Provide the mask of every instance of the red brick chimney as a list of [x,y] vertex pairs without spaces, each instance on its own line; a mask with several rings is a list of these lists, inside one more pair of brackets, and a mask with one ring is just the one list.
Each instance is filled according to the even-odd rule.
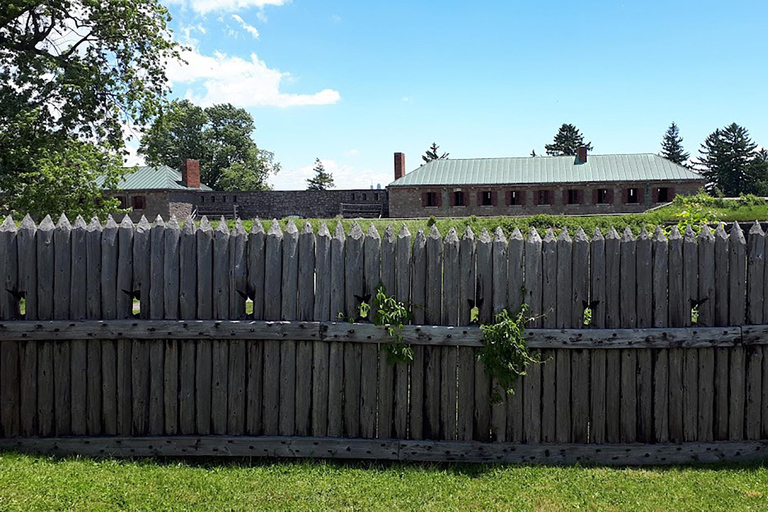
[[191,188],[200,188],[200,178],[199,161],[194,159],[187,159],[181,166],[182,181],[185,186]]
[[406,173],[405,168],[405,154],[401,152],[394,152],[394,176],[395,180],[403,177]]
[[588,162],[587,161],[587,147],[585,146],[580,146],[577,151],[577,161],[576,163],[580,164]]

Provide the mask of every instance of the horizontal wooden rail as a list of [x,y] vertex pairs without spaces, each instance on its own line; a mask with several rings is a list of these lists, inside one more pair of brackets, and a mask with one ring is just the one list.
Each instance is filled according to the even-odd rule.
[[744,462],[764,460],[768,454],[768,441],[661,444],[546,444],[482,443],[478,442],[378,440],[310,437],[187,436],[170,437],[112,437],[0,439],[0,451],[10,451],[98,457],[188,457],[201,456],[272,457],[346,459],[365,459],[440,462],[480,462],[549,464],[656,465],[693,463]]
[[[371,324],[358,324],[327,322],[302,322],[207,320],[135,320],[65,321],[9,321],[0,323],[0,341],[39,340],[59,340],[168,339],[188,340],[203,339],[231,339],[308,341],[319,340],[362,343],[385,343],[392,340],[384,329]],[[627,329],[531,329],[524,331],[529,348],[543,349],[624,348],[681,348],[727,347],[768,344],[768,325],[753,326]],[[408,325],[402,329],[403,342],[417,345],[482,347],[482,331],[476,326],[461,327]]]

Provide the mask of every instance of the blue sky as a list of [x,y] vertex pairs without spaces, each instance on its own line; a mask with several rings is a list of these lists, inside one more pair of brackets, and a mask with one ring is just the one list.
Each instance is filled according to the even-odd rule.
[[708,133],[734,121],[748,128],[755,142],[768,147],[768,1],[625,0],[465,2],[407,1],[374,2],[287,0],[169,0],[175,38],[191,47],[186,67],[172,66],[169,70],[175,96],[188,97],[201,104],[230,102],[251,112],[257,127],[254,137],[260,147],[274,151],[284,170],[271,181],[279,189],[302,189],[317,156],[334,175],[338,188],[367,187],[392,181],[392,152],[405,151],[408,170],[417,167],[425,150],[434,141],[453,158],[527,156],[533,148],[540,154],[563,122],[576,124],[598,153],[658,152],[663,133],[673,120],[680,126],[686,149],[694,155]]

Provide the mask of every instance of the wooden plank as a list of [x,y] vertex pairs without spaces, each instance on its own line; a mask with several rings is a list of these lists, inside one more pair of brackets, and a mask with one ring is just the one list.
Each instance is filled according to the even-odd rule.
[[21,342],[0,342],[0,431],[5,438],[15,438],[25,429],[20,429],[20,410],[24,407],[22,402],[26,397],[21,393],[20,384],[24,382],[19,373],[25,368],[19,357],[24,355],[20,350]]
[[[361,352],[360,405],[360,436],[366,438],[372,438],[376,436],[376,397],[378,386],[377,378],[378,368],[378,347],[373,345],[362,347]],[[380,235],[372,223],[363,240],[363,293],[364,299],[372,308],[369,314],[369,319],[373,318],[377,306],[375,298],[377,287],[380,283],[381,249],[381,242]]]
[[637,440],[640,442],[650,443],[654,441],[653,408],[653,351],[649,349],[641,349],[637,351]]
[[668,277],[669,325],[673,327],[683,327],[686,323],[685,313],[686,309],[683,284],[684,280],[683,239],[676,226],[673,228],[668,241]]
[[[542,421],[541,398],[541,382],[542,368],[540,364],[532,364],[529,367],[523,380],[524,390],[524,415],[525,441],[528,443],[540,443],[542,439],[541,432]],[[535,351],[532,355],[536,357],[537,353]]]
[[[572,352],[564,350],[554,350],[555,357],[556,373],[556,398],[555,421],[555,438],[557,442],[571,442],[572,418],[573,406],[571,402],[571,394],[572,390],[571,385],[571,364]],[[566,319],[570,322],[570,313]],[[558,315],[558,319],[562,318]]]
[[[133,262],[132,277],[132,292],[134,298],[138,298],[140,302],[139,307],[139,317],[143,319],[150,319],[150,311],[151,259],[151,226],[143,214],[133,234],[132,257]],[[124,234],[128,234],[127,228]]]
[[621,358],[621,398],[620,421],[620,432],[619,436],[622,443],[633,443],[637,441],[637,351],[631,350],[622,350],[620,354]]
[[327,321],[332,319],[331,305],[332,283],[332,256],[331,251],[332,239],[325,221],[321,225],[315,238],[315,251],[314,255],[316,268],[315,275],[314,308],[312,319],[318,321]]
[[426,258],[427,262],[426,271],[426,301],[425,322],[429,324],[437,325],[441,324],[442,278],[442,237],[435,224],[433,225],[426,240]]
[[55,432],[57,436],[66,436],[72,434],[72,369],[71,350],[72,342],[68,341],[61,341],[63,342],[52,343],[54,400]]
[[164,342],[162,385],[163,393],[163,410],[164,432],[167,435],[177,435],[179,429],[178,425],[179,413],[179,342],[175,340],[169,340]]
[[330,366],[330,343],[321,342],[314,344],[312,355],[312,373],[311,377],[312,381],[311,394],[311,432],[313,436],[320,437],[328,436],[329,406],[329,388]]
[[[102,343],[97,340],[86,341],[87,346],[86,363],[88,369],[86,379],[87,392],[86,415],[86,430],[88,435],[98,435],[102,433],[102,374],[104,370],[102,363]],[[116,434],[116,416],[113,414],[111,426]],[[115,403],[113,400],[111,411],[116,411]],[[115,377],[115,368],[112,368],[111,375]],[[109,346],[114,346],[114,342],[106,342]],[[111,373],[107,371],[108,376]]]
[[620,311],[619,309],[620,326],[626,328],[632,328],[637,327],[637,268],[636,241],[629,226],[628,225],[622,236],[620,246],[620,260],[619,264],[620,272]]
[[[37,395],[38,436],[45,437],[54,435],[55,429],[55,416],[54,412],[55,406],[54,374],[53,353],[53,342],[44,342],[37,342],[38,357]],[[46,307],[40,306],[45,302],[40,300],[38,313]]]
[[363,232],[359,225],[355,221],[350,230],[346,243],[345,280],[345,314],[347,318],[358,318],[360,305],[365,300],[364,275],[364,254],[363,250],[364,238]]
[[460,347],[458,350],[458,390],[457,395],[458,401],[457,438],[460,440],[473,440],[474,407],[475,357],[474,349],[467,347]]
[[130,435],[132,426],[131,412],[132,408],[131,387],[131,340],[119,340],[115,342],[101,342],[101,364],[102,376],[101,383],[102,387],[101,392],[102,404],[99,404],[103,412],[104,435]]
[[[513,231],[509,238],[508,250],[508,286],[507,295],[508,299],[507,306],[508,310],[513,313],[519,310],[525,301],[525,283],[524,278],[525,264],[524,259],[525,243],[523,235],[517,226]],[[462,260],[461,269],[467,269]]]
[[197,317],[197,236],[195,232],[195,222],[191,217],[187,217],[184,221],[184,227],[181,231],[181,237],[179,241],[179,317],[189,320]]
[[409,419],[409,439],[422,439],[424,435],[424,389],[425,369],[424,348],[417,345],[414,349],[414,358],[411,364],[410,371]]
[[295,413],[296,435],[307,436],[312,434],[312,398],[313,384],[312,380],[313,376],[313,346],[315,343],[307,341],[298,341],[296,349],[296,384]]
[[[164,385],[164,368],[165,364],[164,357],[164,343],[160,340],[145,342],[142,346],[142,350],[147,351],[149,355],[149,388],[147,413],[148,415],[146,428],[149,435],[159,435],[163,433],[165,425],[164,416],[164,398],[165,394]],[[134,425],[136,425],[136,420],[134,416]]]
[[19,349],[19,397],[20,417],[19,434],[24,437],[30,437],[38,435],[37,405],[38,401],[38,393],[37,389],[38,383],[38,365],[37,342],[30,341],[21,343]]
[[609,443],[616,443],[620,442],[621,436],[621,351],[616,351],[612,350],[607,352],[606,357],[606,409],[605,413],[606,419],[606,441]]
[[425,323],[426,301],[427,266],[426,247],[426,236],[421,228],[417,233],[415,237],[412,249],[412,256],[411,260],[412,264],[411,299],[412,304],[413,322],[419,324]]
[[282,283],[281,316],[281,320],[297,320],[298,273],[298,243],[299,235],[298,230],[292,219],[289,219],[283,237]]
[[636,290],[637,326],[643,328],[653,327],[653,255],[652,240],[645,228],[643,226],[636,242]]
[[[196,284],[197,288],[196,292],[197,298],[197,319],[208,319],[213,318],[214,309],[213,300],[213,229],[207,218],[204,215],[195,234],[196,238],[196,245],[197,275]],[[277,286],[273,289],[275,294],[279,294],[279,281]],[[268,319],[277,319],[280,317],[276,316]]]
[[246,403],[246,433],[249,435],[259,435],[262,431],[263,403],[263,375],[264,343],[259,341],[249,341],[247,344],[247,380]]
[[162,218],[158,215],[153,224],[150,231],[150,272],[148,296],[149,302],[149,314],[151,319],[161,319],[165,317],[164,310],[164,290],[165,286],[164,271],[164,258],[165,242],[164,238],[166,227]]
[[248,297],[253,301],[253,318],[257,320],[265,319],[265,299],[266,295],[265,284],[265,257],[266,234],[261,222],[258,218],[253,221],[251,230],[248,237],[247,246],[248,269],[247,270],[247,283]]
[[278,433],[281,435],[295,435],[296,403],[296,341],[284,341],[280,342],[280,358],[279,369],[280,373],[279,384],[279,418]]
[[[613,328],[622,327],[620,314],[621,300],[621,240],[616,230],[612,226],[608,231],[605,238],[605,322],[604,327]],[[610,402],[607,409],[611,410]],[[609,442],[617,442],[612,440],[609,437]]]
[[534,328],[542,326],[540,315],[543,313],[542,308],[542,241],[535,228],[531,228],[529,235],[525,242],[524,250],[525,268],[525,292],[526,302],[529,306],[531,310],[531,314],[534,319],[528,324]]
[[[87,228],[84,219],[78,215],[75,221],[71,234],[71,278],[70,285],[71,289],[70,306],[69,314],[68,318],[74,320],[82,320],[87,318],[87,275],[88,271],[87,258]],[[6,282],[6,289],[15,289],[16,285],[10,286]],[[2,236],[2,227],[0,227],[0,236]],[[15,248],[15,236],[13,242]]]
[[53,232],[54,271],[53,278],[53,318],[58,319],[68,319],[70,314],[70,300],[72,280],[71,276],[72,266],[72,250],[71,241],[72,227],[66,215],[62,214]]
[[331,320],[345,318],[345,305],[346,301],[345,294],[346,287],[345,278],[345,267],[346,253],[345,249],[346,237],[343,227],[340,221],[336,225],[333,237],[331,241],[331,289],[330,308]]
[[674,348],[669,350],[668,362],[669,374],[668,394],[669,406],[669,440],[675,442],[682,442],[684,439],[684,405],[683,394],[684,379],[683,375],[684,371],[684,351],[681,349]]
[[71,364],[70,368],[71,380],[71,419],[72,434],[78,436],[84,436],[87,432],[87,376],[88,372],[87,359],[87,342],[84,340],[73,340],[71,343]]
[[557,238],[557,275],[556,280],[558,287],[561,291],[556,297],[556,327],[561,328],[579,328],[579,323],[573,324],[573,311],[576,299],[573,293],[573,275],[572,271],[573,257],[573,242],[570,237],[566,228],[563,228]]
[[331,342],[329,352],[329,372],[328,395],[328,427],[327,435],[331,437],[341,437],[343,430],[343,398],[344,388],[343,384],[344,352],[344,344],[337,342]]
[[310,223],[306,222],[299,237],[298,254],[298,319],[307,321],[313,320],[315,308],[315,237],[314,232]]
[[241,220],[237,219],[234,227],[230,235],[229,243],[230,245],[229,251],[230,255],[229,266],[229,319],[246,319],[246,300],[248,291],[247,278],[247,235]]
[[[2,286],[0,290],[0,318],[5,320],[20,318],[19,301],[19,265],[17,241],[17,226],[9,214],[0,226],[0,278]],[[85,300],[84,289],[74,288],[72,292],[78,292],[76,303]],[[84,316],[76,316],[77,320]]]
[[133,300],[134,296],[133,277],[133,246],[134,226],[129,216],[126,213],[118,229],[118,257],[116,291],[116,310],[117,318],[123,319],[133,317]]
[[525,440],[524,421],[524,385],[523,378],[521,375],[515,383],[513,395],[507,395],[506,399],[507,419],[506,417],[507,433],[506,438],[508,442],[514,442],[521,443]]
[[[424,439],[440,439],[440,402],[442,385],[441,380],[441,362],[440,351],[437,347],[426,346],[424,350],[425,365],[424,384]],[[426,257],[427,261],[426,278],[426,303],[425,322],[432,324],[441,324],[442,280],[442,238],[436,226],[433,225],[426,241]]]
[[[213,240],[213,317],[219,319],[228,319],[230,316],[230,293],[229,289],[230,283],[230,256],[229,252],[230,246],[230,233],[225,219],[222,217],[218,225],[214,231]],[[296,290],[294,286],[294,300]]]
[[475,303],[479,310],[478,322],[482,323],[491,323],[493,319],[493,251],[492,240],[487,230],[483,230],[478,238],[476,248],[476,298]]
[[591,319],[591,325],[597,328],[601,328],[605,327],[606,296],[605,281],[606,264],[605,247],[605,240],[599,228],[596,228],[590,246],[590,297]]
[[699,385],[698,408],[698,441],[710,442],[714,440],[714,433],[713,429],[714,421],[714,391],[715,369],[715,349],[699,349],[698,361],[699,367]]
[[[768,350],[764,347],[762,347],[763,354],[762,363],[762,378],[761,401],[761,438],[768,438]],[[702,356],[701,353],[704,350],[700,350],[700,361]]]
[[729,320],[729,263],[730,241],[722,223],[717,228],[714,235],[715,241],[714,255],[715,263],[715,298],[714,325],[721,326],[730,325]]
[[280,386],[280,343],[277,341],[264,341],[263,360],[263,414],[262,418],[264,435],[276,435],[279,430]]
[[684,441],[698,441],[698,400],[699,396],[698,351],[692,349],[684,351],[684,355],[683,386],[682,390],[683,396],[683,437]]
[[[34,222],[30,216],[26,214],[18,230],[17,236],[19,283],[19,293],[25,298],[25,320],[37,320],[37,256],[35,236],[37,228]],[[21,430],[24,431],[23,425]]]
[[494,232],[492,247],[492,276],[493,280],[492,291],[492,311],[494,316],[508,307],[508,264],[507,253],[508,243],[503,231],[499,226]]
[[714,408],[714,436],[715,440],[724,440],[728,439],[729,408],[729,385],[730,349],[718,348],[715,351],[715,363],[714,386],[715,399]]
[[[377,438],[390,438],[394,436],[395,382],[395,363],[389,361],[387,352],[381,349],[384,347],[380,344],[378,358],[378,395]],[[381,282],[387,294],[393,296],[396,292],[396,268],[397,240],[391,224],[386,227],[382,238],[381,261]],[[407,366],[405,376],[407,380]]]
[[762,403],[762,391],[763,381],[762,377],[763,357],[763,351],[762,347],[748,347],[746,350],[746,378],[745,401],[746,416],[745,417],[745,438],[749,440],[760,439],[762,433],[761,424],[763,404]]
[[163,295],[163,299],[164,303],[163,307],[165,319],[176,319],[180,318],[180,307],[179,305],[181,292],[180,275],[180,254],[181,232],[176,216],[172,216],[166,228],[164,236],[163,267],[164,282]]
[[343,421],[344,425],[343,432],[345,437],[360,437],[360,410],[361,400],[360,395],[361,363],[362,353],[360,345],[346,343],[344,346],[343,369],[344,381],[344,400]]
[[[86,307],[86,317],[89,319],[98,319],[102,318],[101,305],[101,246],[102,228],[97,218],[94,217],[86,228],[86,263],[87,271],[85,276],[87,300]],[[90,434],[94,433],[89,430]]]
[[[198,340],[196,347],[196,367],[195,404],[196,432],[201,435],[208,435],[211,431],[211,420],[212,405],[211,400],[212,384],[212,341],[206,340]],[[279,359],[279,355],[275,365]]]
[[607,351],[599,349],[590,352],[591,361],[590,362],[590,442],[595,443],[604,443],[606,439],[606,359]]
[[195,402],[196,345],[195,341],[189,340],[179,342],[180,351],[179,372],[179,433],[182,435],[189,435],[195,433],[196,429]]
[[744,440],[745,395],[745,377],[746,373],[745,362],[745,349],[741,347],[730,349],[729,388],[729,403],[728,436],[728,440]]
[[550,350],[542,350],[542,369],[541,398],[541,441],[547,443],[555,442],[556,438],[557,415],[557,371],[555,355],[556,351]]
[[[462,277],[460,269],[460,242],[456,230],[451,228],[445,238],[443,251],[444,253],[444,267],[442,277],[443,297],[441,325],[459,325],[459,299]],[[504,273],[504,278],[506,278],[506,261],[504,261],[505,266]]]
[[704,326],[715,326],[715,312],[716,300],[715,281],[716,277],[715,270],[715,238],[708,225],[704,225],[700,232],[698,242],[699,287],[698,324]]
[[[439,430],[441,439],[457,439],[457,377],[458,353],[456,348],[439,348],[441,358],[440,369],[440,426]],[[458,301],[460,285],[462,278],[460,274],[460,243],[456,231],[451,229],[445,239],[444,254],[443,287],[443,323],[449,325],[457,325],[459,321],[459,306]],[[504,274],[506,274],[506,259],[503,258]]]
[[459,325],[469,325],[471,322],[471,312],[476,300],[476,266],[475,237],[473,232],[468,225],[463,234],[460,242],[459,257],[460,258],[459,267],[462,272],[459,291]]
[[656,442],[665,443],[669,441],[669,353],[668,349],[657,350],[655,354],[653,380],[654,378],[654,409],[653,413],[654,417],[654,438]]
[[53,238],[55,227],[50,216],[46,216],[39,226],[36,234],[37,260],[37,317],[41,320],[49,320],[54,318],[54,238]]
[[485,368],[481,361],[476,360],[474,367],[474,420],[473,429],[474,439],[478,441],[487,442],[491,440],[491,380],[485,372]]
[[765,233],[756,220],[749,232],[748,241],[747,264],[747,323],[754,324],[763,324],[764,291],[765,249]]
[[746,240],[738,222],[734,222],[730,231],[729,240],[729,325],[741,325],[745,323],[746,317]]
[[217,435],[222,435],[227,433],[229,412],[228,407],[228,399],[229,391],[228,387],[229,381],[228,375],[230,366],[229,341],[225,340],[216,340],[212,342],[211,403],[211,433]]
[[282,293],[283,237],[283,233],[277,221],[273,220],[266,238],[265,247],[265,281],[264,290],[270,290],[270,299],[264,301],[264,318],[268,320],[277,320],[281,318]]
[[589,299],[590,277],[589,271],[590,267],[590,243],[583,229],[579,228],[576,233],[573,239],[572,258],[572,264],[571,268],[572,276],[572,299],[570,328],[584,328],[584,310],[589,304]]
[[542,242],[542,316],[542,327],[547,328],[557,328],[556,315],[556,306],[558,290],[557,275],[557,241],[554,235],[554,231],[551,227],[546,234]]
[[390,296],[396,296],[396,248],[397,240],[392,225],[388,224],[384,231],[381,243],[381,283],[384,287],[386,294]]
[[698,286],[699,282],[698,271],[698,251],[696,235],[689,224],[685,229],[683,244],[683,258],[684,262],[683,275],[683,280],[684,326],[690,326],[692,323],[692,308],[694,304],[698,304]]
[[[133,340],[131,347],[131,382],[132,404],[132,431],[134,436],[149,435],[151,430],[157,430],[153,420],[150,416],[151,402],[155,400],[155,390],[153,385],[155,378],[153,374],[157,371],[157,361],[152,349],[158,343],[140,340]],[[157,436],[157,431],[151,433]]]
[[580,443],[587,443],[589,440],[588,431],[589,433],[590,393],[589,381],[590,375],[590,351],[586,350],[578,350],[571,353],[572,360],[571,363],[571,406],[572,410],[571,427],[571,442]]

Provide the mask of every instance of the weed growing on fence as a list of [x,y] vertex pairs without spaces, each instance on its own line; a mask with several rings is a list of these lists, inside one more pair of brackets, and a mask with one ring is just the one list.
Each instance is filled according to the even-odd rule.
[[393,297],[387,295],[383,285],[379,285],[376,290],[375,302],[376,310],[372,320],[375,325],[380,326],[386,329],[388,334],[392,340],[384,346],[390,364],[401,363],[409,363],[413,361],[414,354],[412,348],[409,344],[402,342],[402,332],[404,324],[411,318],[411,314],[406,305]]
[[533,362],[537,364],[541,362],[539,354],[530,354],[523,335],[525,322],[529,319],[529,306],[525,303],[518,313],[513,316],[505,309],[495,316],[495,323],[481,325],[484,346],[477,353],[478,360],[484,364],[486,374],[495,381],[491,399],[493,403],[500,403],[503,391],[509,394],[514,393],[514,386],[520,376],[525,374],[526,367]]

